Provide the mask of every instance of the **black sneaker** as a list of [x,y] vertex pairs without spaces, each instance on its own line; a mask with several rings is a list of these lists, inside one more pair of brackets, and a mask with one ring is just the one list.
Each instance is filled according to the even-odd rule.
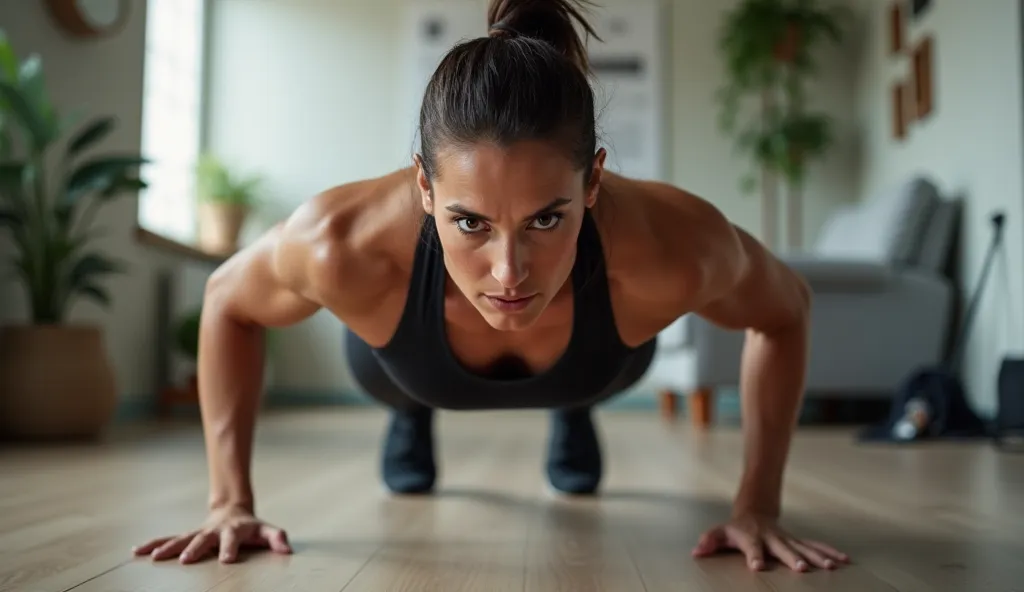
[[430,407],[408,411],[392,410],[382,456],[382,475],[384,483],[392,492],[400,494],[416,494],[427,493],[433,489],[436,478],[436,470],[433,447],[433,411]]
[[546,467],[547,475],[551,486],[561,492],[574,495],[589,495],[596,492],[602,477],[602,457],[599,440],[591,415],[591,408],[580,410],[558,410],[551,413],[551,428]]

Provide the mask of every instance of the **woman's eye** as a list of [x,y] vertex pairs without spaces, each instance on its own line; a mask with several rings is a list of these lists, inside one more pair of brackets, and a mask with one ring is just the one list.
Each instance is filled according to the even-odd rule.
[[456,221],[456,223],[461,232],[471,233],[479,231],[482,225],[479,220],[468,218],[462,218]]
[[550,214],[537,217],[534,221],[534,227],[543,230],[548,230],[555,227],[561,219],[561,216],[554,214]]

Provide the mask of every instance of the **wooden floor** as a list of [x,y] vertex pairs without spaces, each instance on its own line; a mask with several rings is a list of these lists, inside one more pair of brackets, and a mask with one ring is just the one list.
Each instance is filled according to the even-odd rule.
[[652,413],[605,412],[601,415],[608,465],[604,496],[588,500],[558,498],[547,492],[542,472],[546,417],[541,413],[442,414],[439,418],[441,490],[434,498],[391,498],[382,491],[377,473],[378,446],[385,417],[379,411],[332,411],[263,415],[254,468],[261,517],[285,528],[296,551],[292,556],[251,555],[233,566],[210,561],[190,566],[131,557],[131,546],[148,538],[197,527],[203,516],[207,483],[200,430],[193,424],[136,428],[95,446],[6,447],[0,450],[0,590],[104,592],[185,591],[245,592],[536,591],[814,591],[1024,591],[1024,459],[980,444],[939,444],[908,448],[854,445],[849,431],[805,429],[797,436],[786,487],[786,526],[831,543],[851,554],[854,564],[835,571],[798,574],[775,564],[766,572],[750,573],[738,554],[695,560],[689,554],[700,532],[726,515],[741,463],[739,431],[734,426],[697,434],[683,421],[672,427]]

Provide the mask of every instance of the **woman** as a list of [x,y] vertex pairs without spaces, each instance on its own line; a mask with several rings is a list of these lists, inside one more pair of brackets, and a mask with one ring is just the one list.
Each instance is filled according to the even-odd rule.
[[804,381],[809,298],[805,283],[704,200],[661,183],[632,180],[604,171],[605,152],[596,145],[594,101],[584,47],[573,22],[594,34],[572,0],[492,0],[488,15],[490,35],[458,45],[442,61],[426,88],[420,118],[421,148],[410,169],[328,190],[312,199],[255,244],[225,263],[208,282],[201,327],[200,390],[211,478],[210,516],[202,528],[182,535],[155,539],[137,548],[136,553],[195,562],[219,547],[222,561],[234,560],[240,544],[267,546],[278,552],[291,552],[284,531],[257,519],[248,471],[260,380],[263,327],[295,324],[326,307],[346,325],[349,362],[363,388],[393,409],[383,456],[384,482],[397,493],[428,492],[434,484],[432,409],[552,408],[547,476],[552,486],[567,493],[593,493],[601,478],[601,454],[589,408],[636,382],[650,362],[657,333],[682,315],[693,311],[721,325],[749,330],[742,366],[747,463],[730,521],[705,533],[693,553],[701,557],[728,548],[743,550],[752,569],[761,569],[767,552],[797,570],[835,566],[847,557],[829,546],[791,536],[777,526],[783,472]]

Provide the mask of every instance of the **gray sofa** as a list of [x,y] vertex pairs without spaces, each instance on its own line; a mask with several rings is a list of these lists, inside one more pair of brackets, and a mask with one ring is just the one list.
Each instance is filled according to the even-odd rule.
[[[818,241],[809,252],[779,256],[806,278],[814,293],[806,396],[839,395],[846,397],[890,395],[914,368],[938,362],[946,351],[955,307],[955,289],[948,272],[959,216],[958,203],[942,199],[934,183],[918,176],[860,202],[841,208],[824,226]],[[659,351],[645,382],[661,391],[663,408],[670,414],[676,407],[674,399],[687,394],[695,424],[709,424],[715,388],[738,387],[744,332],[722,329],[692,313],[680,319],[659,336]]]

